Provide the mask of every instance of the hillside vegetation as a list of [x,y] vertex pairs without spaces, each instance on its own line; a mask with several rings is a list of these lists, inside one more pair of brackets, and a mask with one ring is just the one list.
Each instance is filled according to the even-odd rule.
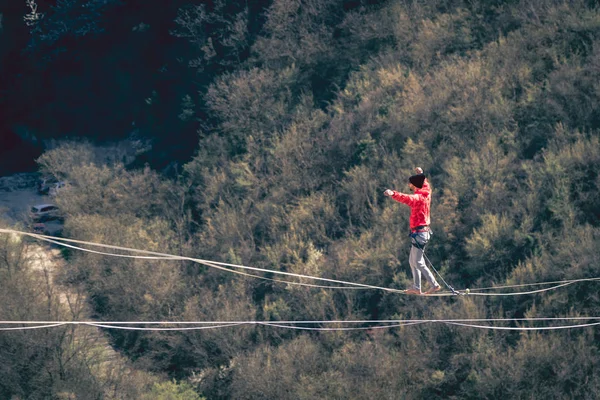
[[[60,193],[57,202],[66,212],[65,237],[399,289],[410,286],[408,208],[383,197],[386,187],[407,192],[407,179],[417,165],[425,170],[433,186],[432,219],[433,238],[426,253],[448,283],[459,289],[600,277],[600,10],[593,1],[377,1],[309,0],[275,0],[255,19],[241,1],[181,8],[175,34],[190,41],[189,64],[211,78],[198,95],[184,98],[176,116],[198,127],[196,154],[180,169],[167,175],[130,162],[115,148],[97,147],[85,141],[67,142],[43,154],[38,161],[41,170],[68,180],[74,188]],[[262,326],[242,326],[202,331],[170,332],[109,331],[113,343],[137,368],[187,382],[198,394],[210,399],[570,398],[591,399],[600,397],[600,331],[597,327],[538,332],[495,331],[437,324],[423,324],[384,330],[337,332],[309,332]],[[600,316],[600,299],[597,282],[585,282],[534,295],[478,297],[417,297],[373,290],[336,290],[296,286],[235,275],[189,262],[114,258],[71,251],[61,282],[84,290],[98,318],[113,321],[432,319]],[[533,326],[526,322],[501,326]],[[190,80],[190,94],[198,91]]]

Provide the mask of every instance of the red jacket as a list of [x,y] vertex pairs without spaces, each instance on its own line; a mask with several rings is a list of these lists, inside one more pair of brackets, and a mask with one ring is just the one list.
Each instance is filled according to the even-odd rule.
[[425,179],[422,189],[417,188],[413,194],[405,194],[395,191],[391,197],[395,200],[410,206],[411,210],[410,221],[410,228],[414,230],[417,226],[430,225],[430,215],[431,189],[427,179]]

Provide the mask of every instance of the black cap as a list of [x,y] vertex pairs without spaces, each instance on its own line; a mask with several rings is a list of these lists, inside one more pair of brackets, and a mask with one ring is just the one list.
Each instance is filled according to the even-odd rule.
[[409,177],[409,182],[418,188],[422,188],[426,177],[425,178],[425,174],[419,174]]

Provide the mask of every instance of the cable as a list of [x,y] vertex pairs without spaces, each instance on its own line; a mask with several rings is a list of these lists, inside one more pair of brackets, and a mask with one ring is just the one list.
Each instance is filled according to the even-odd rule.
[[[579,280],[574,280],[563,283],[552,287],[530,291],[522,292],[496,293],[482,293],[472,292],[472,290],[478,290],[476,289],[468,289],[464,291],[459,291],[459,295],[480,296],[510,296],[523,295],[534,294],[557,289],[558,288],[570,285],[582,281],[589,280],[591,279],[583,279]],[[426,296],[436,296],[440,297],[447,296],[454,296],[454,293],[443,293],[423,294]],[[527,286],[542,285],[543,283],[538,284],[531,284]]]
[[[405,293],[406,290],[395,289],[363,284],[304,275],[265,269],[198,259],[123,247],[76,240],[36,234],[8,229],[0,229],[0,233],[13,233],[28,236],[58,245],[92,253],[117,257],[148,259],[183,260],[195,262],[203,265],[241,275],[288,284],[319,288],[336,289],[374,289],[397,293]],[[458,291],[427,294],[421,295],[427,297],[440,297],[453,296],[457,294],[475,296],[509,296],[533,294],[556,289],[575,283],[589,281],[600,281],[600,277],[557,281],[500,286],[469,289]],[[230,269],[223,266],[246,269],[297,277],[303,279],[311,279],[350,285],[355,287],[341,286],[327,286],[273,279]],[[62,242],[80,243],[94,246],[154,255],[154,257],[149,256],[127,255],[102,252],[71,245]],[[523,292],[499,293],[476,293],[480,291],[543,285],[558,284],[553,287]],[[427,258],[430,264],[432,262]]]
[[446,324],[453,325],[468,327],[483,329],[498,330],[524,331],[556,330],[576,328],[580,328],[600,325],[600,322],[591,323],[587,324],[567,325],[546,327],[506,327],[490,326],[480,325],[468,324],[453,322],[446,322]]
[[[125,258],[153,260],[186,260],[186,258],[174,255],[156,256],[139,256],[110,253],[88,249],[60,242],[61,238],[58,241],[42,237],[38,237],[38,235],[32,234],[32,236],[40,240],[56,244],[60,246],[95,254],[102,255]],[[201,264],[218,269],[230,272],[244,276],[252,277],[265,280],[295,285],[305,286],[317,288],[336,289],[363,289],[358,287],[348,287],[332,286],[318,285],[298,282],[294,282],[270,278],[269,278],[234,270],[216,265],[214,263],[206,261],[208,262],[201,262]]]
[[[595,282],[600,281],[600,278],[580,278],[582,279],[577,279],[558,281],[535,283],[511,285],[490,287],[482,288],[468,289],[460,292],[461,295],[480,296],[510,296],[534,294],[557,289],[563,287],[576,283],[583,282]],[[477,293],[478,291],[487,290],[492,290],[510,288],[525,287],[547,285],[550,284],[557,284],[552,287],[529,291],[521,292],[497,293]],[[430,294],[427,296],[447,296],[452,294],[446,293],[436,293]]]
[[232,326],[244,325],[244,323],[231,323],[227,324],[206,326],[194,327],[172,328],[159,328],[137,327],[126,326],[116,325],[108,325],[101,323],[85,323],[80,325],[92,326],[102,328],[124,330],[149,331],[180,331],[201,330],[222,328]]
[[260,279],[281,283],[293,285],[303,286],[315,288],[332,289],[357,290],[363,290],[364,288],[359,287],[337,286],[332,286],[320,285],[298,282],[289,281],[264,277],[257,275],[245,273],[221,267],[214,265],[210,263],[203,263],[205,265],[239,274]]
[[436,273],[445,285],[451,290],[452,294],[453,295],[467,294],[455,290],[453,287],[448,284],[442,276],[437,270],[429,259],[425,253],[424,248],[421,248],[424,257],[429,263],[431,267]]
[[394,319],[368,320],[292,320],[270,321],[246,320],[218,321],[92,321],[46,321],[8,320],[0,321],[0,325],[29,324],[70,324],[74,325],[85,324],[128,325],[207,325],[230,324],[262,324],[269,323],[305,325],[310,324],[368,324],[424,322],[523,322],[572,321],[600,320],[600,316],[574,316],[572,317],[533,317],[511,318],[465,318],[443,319]]
[[45,328],[57,327],[59,326],[68,325],[65,323],[54,323],[56,324],[41,325],[37,326],[25,327],[16,327],[4,328],[0,328],[0,331],[6,331],[25,330],[29,330]]
[[[318,285],[274,279],[246,273],[223,267],[216,264],[234,265],[197,259],[147,251],[94,243],[69,239],[57,238],[52,239],[48,236],[19,232],[54,244],[55,244],[91,253],[118,257],[148,259],[184,260],[196,262],[207,266],[241,275],[288,284],[319,288],[334,289],[346,289],[357,290],[364,289],[364,287],[347,287]],[[441,279],[454,292],[450,293],[443,293],[423,294],[423,296],[438,297],[444,297],[457,295],[492,296],[507,296],[516,295],[533,294],[555,289],[574,283],[585,280],[593,281],[600,280],[600,278],[586,278],[579,280],[574,280],[550,283],[564,283],[554,287],[527,292],[509,293],[495,293],[491,294],[481,293],[476,293],[473,291],[487,289],[504,288],[504,286],[500,286],[493,288],[472,289],[468,292],[462,291],[457,291],[447,284],[443,278],[435,268],[424,253],[424,256]],[[161,256],[146,256],[124,255],[102,252],[71,245],[60,242],[61,240],[97,246],[144,253],[157,254]],[[373,287],[368,284],[366,288],[375,288],[403,293],[406,290]],[[511,285],[510,287],[541,285],[546,283],[539,283],[537,284]],[[309,277],[315,279],[321,279],[323,278]],[[271,272],[276,272],[278,271],[264,270]]]
[[478,296],[510,296],[523,295],[539,293],[551,290],[570,285],[577,282],[575,281],[569,282],[547,288],[524,292],[499,293],[476,293],[470,292],[469,295]]
[[[167,260],[178,260],[193,261],[207,266],[226,271],[245,276],[282,283],[311,287],[315,288],[360,290],[363,287],[328,286],[289,281],[269,278],[234,270],[216,265],[218,263],[212,261],[193,259],[191,258],[165,254],[161,256],[145,256],[123,255],[98,251],[75,246],[60,242],[61,238],[57,238],[58,240],[54,240],[43,237],[38,237],[39,235],[32,234],[32,236],[45,241],[66,247],[96,254],[136,259]],[[146,252],[142,250],[130,249],[131,251]],[[110,246],[95,244],[101,246],[112,247]],[[314,279],[322,279],[315,277],[310,277]],[[94,243],[85,243],[89,245]],[[396,289],[388,289],[392,291]],[[404,290],[397,290],[402,292]],[[276,272],[268,270],[266,271]]]
[[471,291],[494,290],[498,289],[511,288],[523,287],[544,285],[555,284],[570,283],[574,283],[586,281],[600,281],[600,276],[595,278],[586,278],[576,279],[557,281],[553,281],[537,283],[518,284],[510,285],[506,285],[480,288],[470,289]]
[[[162,256],[163,258],[184,260],[191,261],[212,267],[215,265],[223,266],[283,275],[300,278],[318,280],[328,282],[355,286],[368,289],[374,289],[399,293],[404,293],[404,290],[395,289],[365,284],[312,276],[287,272],[240,265],[213,261],[206,260],[188,257],[181,257],[163,253],[149,251],[117,246],[96,243],[71,239],[60,238],[51,236],[41,235],[13,230],[4,229],[0,229],[0,232],[10,233],[14,233],[32,237],[69,247],[64,242],[78,243],[101,247],[153,255]],[[136,258],[136,256],[127,256],[130,258]],[[61,243],[56,243],[58,241]]]
[[[499,330],[526,331],[553,330],[588,327],[600,325],[600,321],[581,324],[539,327],[505,327],[475,324],[479,322],[525,322],[564,321],[568,320],[581,321],[600,320],[600,317],[535,317],[533,318],[496,318],[452,319],[379,320],[321,321],[195,321],[124,321],[117,322],[73,321],[0,321],[0,325],[5,324],[47,324],[38,326],[30,327],[0,328],[0,330],[23,330],[55,327],[63,325],[81,325],[112,329],[147,331],[182,331],[223,328],[232,326],[247,325],[260,325],[291,329],[295,329],[319,331],[341,331],[383,329],[427,323],[437,323],[482,329]],[[295,325],[320,324],[375,324],[387,324],[385,325],[362,327],[346,327],[324,328],[299,326]],[[126,326],[127,325],[168,325],[180,324],[189,325],[202,325],[191,327],[165,328]]]
[[351,331],[362,330],[385,329],[406,326],[422,324],[426,322],[417,321],[419,322],[414,322],[397,324],[377,326],[366,327],[348,328],[320,328],[302,327],[286,325],[283,325],[275,323],[261,323],[261,325],[265,325],[275,327],[299,330],[322,331]]
[[[517,285],[509,285],[474,289],[460,290],[458,291],[448,284],[440,273],[439,273],[425,253],[425,247],[422,247],[411,234],[411,243],[416,244],[416,247],[422,251],[424,258],[446,286],[451,290],[451,293],[440,293],[422,294],[426,296],[439,297],[444,297],[458,295],[489,296],[507,296],[526,295],[539,293],[570,285],[577,282],[588,281],[598,281],[600,278],[587,278],[575,280],[569,280],[553,282],[536,283]],[[545,284],[559,284],[553,287],[523,292],[499,293],[477,293],[477,291],[488,290],[496,290],[502,288],[511,288],[540,285],[544,285]]]
[[263,322],[253,321],[255,322],[242,323],[238,323],[219,325],[195,327],[179,328],[157,328],[133,327],[114,325],[110,325],[91,323],[81,324],[84,325],[112,329],[128,330],[147,331],[178,331],[199,330],[220,328],[232,326],[247,325],[260,325],[293,329],[300,330],[323,331],[348,331],[359,330],[382,329],[419,324],[424,322],[418,322],[379,326],[346,328],[342,327],[330,328],[322,328],[302,327],[280,324],[269,322]]
[[[35,324],[35,326],[0,328],[1,331],[27,330],[56,327],[67,325],[83,325],[109,329],[118,329],[148,331],[184,331],[222,328],[243,325],[260,325],[292,329],[324,331],[357,330],[383,329],[427,323],[437,323],[482,329],[527,331],[540,330],[551,330],[588,327],[600,325],[600,322],[581,324],[544,327],[504,327],[474,324],[469,322],[512,322],[535,321],[580,320],[600,320],[600,317],[553,317],[555,318],[471,319],[437,320],[378,320],[334,321],[178,321],[122,321],[118,322],[94,321],[0,321],[0,325],[5,324]],[[312,276],[218,262],[122,247],[34,234],[12,230],[0,229],[0,232],[25,235],[59,245],[97,254],[120,257],[144,259],[187,260],[223,270],[248,276],[269,280],[273,279],[258,276],[226,268],[224,266],[297,277],[303,279],[311,279],[357,286],[351,289],[376,289],[395,292],[405,292],[400,290]],[[598,281],[600,278],[585,278],[581,279],[483,288],[472,290],[495,290],[501,288],[509,288],[551,284],[559,284],[553,287],[518,293],[469,293],[473,295],[485,296],[498,295],[515,295],[537,293],[558,288],[582,281]],[[154,255],[148,256],[126,255],[102,252],[70,245],[62,242],[80,243],[88,245]],[[364,324],[385,323],[386,325],[363,327],[347,327],[325,328],[298,326],[308,324],[333,324],[343,324]],[[201,326],[171,328],[161,327],[141,327],[124,325],[150,325],[161,325],[192,324]],[[311,285],[304,283],[273,280],[290,284],[296,284],[317,287],[334,288],[330,286]],[[430,294],[434,296],[455,295],[456,291],[446,283],[440,275],[440,277],[454,293]]]

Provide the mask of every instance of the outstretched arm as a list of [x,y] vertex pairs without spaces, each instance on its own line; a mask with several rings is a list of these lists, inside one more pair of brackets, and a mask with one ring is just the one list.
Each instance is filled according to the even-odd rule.
[[418,196],[413,194],[414,195],[410,195],[395,191],[393,190],[387,189],[383,192],[385,196],[390,197],[396,201],[407,205],[412,206],[417,202]]

